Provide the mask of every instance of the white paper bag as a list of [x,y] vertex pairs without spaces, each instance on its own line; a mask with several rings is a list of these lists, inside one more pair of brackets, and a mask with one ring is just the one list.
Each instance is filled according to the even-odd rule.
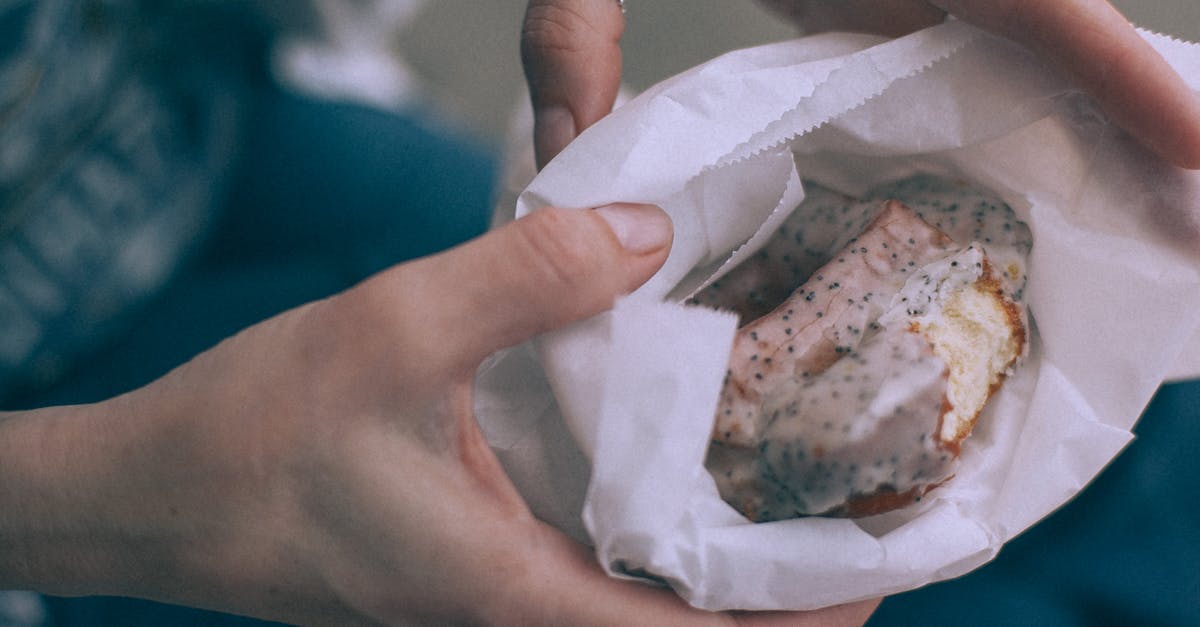
[[[658,275],[612,311],[497,356],[479,372],[478,413],[488,438],[538,516],[595,545],[601,563],[614,575],[649,575],[666,581],[691,603],[705,609],[808,609],[889,594],[965,573],[992,558],[1003,543],[1077,494],[1130,440],[1133,423],[1168,372],[1180,376],[1181,352],[1200,329],[1200,175],[1159,162],[1103,119],[1094,104],[1020,47],[953,21],[895,41],[835,33],[731,53],[660,83],[589,129],[541,172],[516,201],[517,217],[544,205],[585,208],[619,201],[657,203],[673,217],[677,237],[669,259]],[[752,252],[803,198],[803,179],[853,194],[918,171],[963,177],[1002,196],[1034,232],[1027,299],[1035,329],[1029,357],[992,401],[964,449],[957,477],[908,510],[860,521],[812,518],[753,525],[721,501],[702,463],[736,322],[728,315],[676,303]],[[1196,90],[1200,88],[1200,47],[1145,34]]]

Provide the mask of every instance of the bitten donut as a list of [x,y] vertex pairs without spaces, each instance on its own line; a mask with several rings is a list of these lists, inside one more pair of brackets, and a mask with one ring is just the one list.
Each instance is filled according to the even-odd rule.
[[970,433],[982,409],[1027,348],[1027,327],[1022,298],[1026,278],[1025,259],[1032,245],[1029,231],[1007,206],[959,183],[919,176],[876,191],[858,200],[810,185],[806,199],[760,253],[696,296],[695,302],[735,310],[748,322],[738,330],[716,416],[707,464],[723,498],[751,520],[765,521],[809,515],[866,516],[906,506],[953,476],[962,440]]

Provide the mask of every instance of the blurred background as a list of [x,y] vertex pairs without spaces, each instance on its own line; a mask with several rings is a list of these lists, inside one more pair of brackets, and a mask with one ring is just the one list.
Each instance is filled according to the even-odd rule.
[[[512,109],[524,94],[517,39],[525,0],[491,0],[484,2],[465,0],[392,0],[415,7],[406,22],[398,27],[397,47],[402,59],[410,67],[421,95],[437,101],[440,114],[496,143],[503,137]],[[748,0],[627,0],[627,28],[623,43],[626,81],[635,88],[643,88],[722,52],[795,36],[796,32]],[[1192,41],[1200,41],[1200,3],[1193,0],[1118,0],[1114,2],[1138,26]]]

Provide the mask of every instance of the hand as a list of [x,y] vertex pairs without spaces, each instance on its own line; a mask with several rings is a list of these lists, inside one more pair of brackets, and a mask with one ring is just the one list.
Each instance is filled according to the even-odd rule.
[[[938,23],[949,13],[989,31],[1012,39],[1051,61],[1100,102],[1113,121],[1165,159],[1181,167],[1200,169],[1200,101],[1161,57],[1139,37],[1131,25],[1106,0],[760,0],[768,6],[810,31],[850,30],[896,36]],[[535,114],[535,147],[540,168],[576,136],[610,110],[620,81],[621,59],[617,45],[625,23],[615,0],[529,0],[522,40],[522,56]]]
[[337,296],[296,309],[245,330],[143,389],[97,405],[10,414],[0,428],[0,585],[65,594],[114,594],[142,597],[303,624],[612,624],[697,625],[766,624],[776,620],[862,624],[875,605],[869,602],[808,614],[710,615],[690,608],[669,591],[607,578],[586,550],[532,516],[492,454],[472,415],[472,377],[482,358],[497,349],[606,309],[616,296],[644,282],[665,259],[671,238],[669,221],[656,207],[618,206],[589,211],[543,210],[451,251],[390,269]]

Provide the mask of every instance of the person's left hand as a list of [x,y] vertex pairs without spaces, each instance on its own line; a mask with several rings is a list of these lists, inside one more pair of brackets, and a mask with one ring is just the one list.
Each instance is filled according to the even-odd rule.
[[[940,22],[949,14],[1022,44],[1063,71],[1076,84],[1096,98],[1112,120],[1166,160],[1182,167],[1200,169],[1200,101],[1166,62],[1136,32],[1126,19],[1105,0],[758,0],[809,33],[842,29],[897,37]],[[535,116],[535,147],[538,167],[543,166],[583,130],[610,112],[620,83],[622,58],[618,44],[625,25],[617,0],[529,0],[522,37],[522,56]]]
[[474,418],[472,395],[475,368],[491,352],[609,308],[616,297],[642,284],[665,261],[672,236],[668,217],[654,206],[617,205],[593,210],[544,209],[447,252],[389,269],[340,295],[306,305],[250,327],[142,389],[93,406],[49,408],[0,417],[0,585],[63,594],[113,594],[146,598],[302,624],[687,625],[862,624],[876,605],[872,601],[805,614],[711,614],[690,607],[671,591],[609,578],[589,551],[533,516],[499,465]]

